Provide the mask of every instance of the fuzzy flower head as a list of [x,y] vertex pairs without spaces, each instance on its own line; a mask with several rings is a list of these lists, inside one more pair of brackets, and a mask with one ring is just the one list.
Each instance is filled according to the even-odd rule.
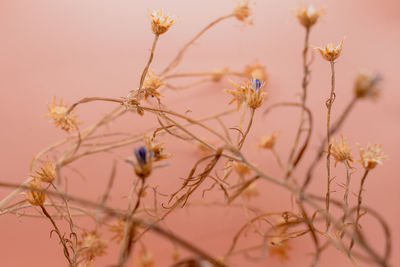
[[353,162],[353,160],[351,154],[351,148],[346,142],[343,136],[341,135],[339,140],[335,138],[331,139],[332,146],[331,147],[331,154],[335,160],[335,167],[338,162],[345,162],[343,161]]
[[43,187],[39,179],[32,179],[28,184],[31,189],[25,194],[25,196],[29,203],[34,206],[42,206],[45,201],[45,193],[42,191],[39,190],[43,190]]
[[165,33],[175,22],[175,17],[168,14],[162,9],[160,10],[153,10],[150,14],[152,30],[154,34],[159,35]]
[[77,116],[73,113],[74,111],[73,110],[67,114],[68,109],[68,105],[63,103],[62,99],[58,105],[55,96],[52,104],[47,105],[49,113],[45,114],[46,117],[48,117],[52,118],[54,123],[56,127],[60,127],[64,130],[68,132],[68,131],[77,127],[75,126],[81,122],[77,121]]
[[84,232],[81,239],[78,244],[79,248],[79,252],[78,252],[85,260],[89,262],[93,260],[95,257],[104,255],[106,252],[107,247],[107,243],[104,241],[100,239],[100,235],[94,230],[95,231],[88,232]]
[[334,61],[340,56],[342,50],[342,46],[344,41],[344,37],[336,47],[331,43],[327,44],[324,48],[319,47],[315,47],[315,49],[319,51],[321,55],[325,60],[333,62]]
[[262,137],[258,145],[261,148],[268,149],[272,149],[275,145],[277,138],[280,134],[278,131],[276,131],[269,135],[267,135]]
[[143,179],[149,176],[152,170],[153,156],[153,152],[148,150],[149,149],[145,146],[141,146],[138,148],[134,149],[134,157],[130,157],[126,160],[133,165],[135,173],[139,178]]
[[250,25],[252,24],[252,20],[249,18],[252,14],[252,12],[249,6],[249,0],[242,0],[244,1],[239,1],[233,12],[234,16],[239,20],[245,23]]
[[325,14],[325,10],[322,8],[316,9],[311,5],[308,6],[302,5],[295,11],[295,14],[300,24],[307,28],[309,28],[313,26],[318,21],[319,17],[323,14]]
[[387,155],[386,155],[381,151],[382,146],[378,144],[373,144],[375,145],[368,145],[366,150],[360,147],[359,146],[360,156],[361,157],[360,161],[366,170],[370,170],[374,168],[379,164],[381,165],[383,164],[383,160],[387,160]]
[[144,81],[143,86],[144,93],[144,97],[146,100],[149,96],[154,97],[155,97],[158,99],[162,96],[157,90],[160,86],[164,85],[164,84],[159,76],[156,75],[155,72],[148,72]]
[[267,80],[267,73],[265,67],[266,66],[263,66],[258,63],[254,63],[254,64],[246,66],[243,72],[246,75],[251,78],[254,78],[262,80],[266,82]]
[[357,76],[355,80],[354,87],[354,92],[356,97],[359,98],[367,98],[376,99],[379,95],[380,93],[379,84],[382,80],[382,79],[381,75],[377,74],[373,74],[366,72],[360,72]]
[[54,181],[56,177],[55,165],[52,161],[47,158],[45,162],[39,168],[39,170],[36,170],[35,174],[31,175],[34,178],[46,183],[50,183]]

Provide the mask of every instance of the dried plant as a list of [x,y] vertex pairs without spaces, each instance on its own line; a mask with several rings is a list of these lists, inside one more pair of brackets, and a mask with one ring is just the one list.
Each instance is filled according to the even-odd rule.
[[[297,169],[300,164],[305,166],[307,162],[304,158],[314,129],[313,112],[307,105],[308,88],[311,70],[309,35],[325,10],[303,5],[294,12],[298,21],[305,29],[304,47],[301,54],[303,61],[302,97],[300,102],[269,103],[266,87],[268,76],[264,66],[257,62],[246,66],[242,71],[233,71],[228,67],[201,73],[196,72],[172,73],[192,44],[221,21],[234,18],[248,25],[252,23],[250,1],[242,1],[232,8],[232,13],[219,17],[208,24],[182,47],[168,66],[161,71],[149,71],[159,38],[167,38],[176,19],[161,9],[150,12],[151,31],[155,34],[149,57],[140,78],[139,86],[122,98],[114,95],[107,97],[83,97],[70,106],[54,99],[45,116],[53,119],[54,125],[69,133],[68,137],[44,149],[34,157],[29,178],[20,184],[0,183],[4,187],[16,189],[0,201],[0,215],[14,214],[19,210],[38,210],[39,216],[51,221],[51,233],[56,233],[69,266],[89,266],[108,251],[108,242],[113,241],[119,246],[119,256],[115,266],[158,266],[157,259],[142,237],[153,231],[172,243],[173,266],[234,266],[237,255],[246,256],[248,252],[261,251],[264,258],[266,249],[273,255],[277,255],[283,260],[288,259],[295,248],[290,240],[308,236],[313,242],[315,249],[310,266],[316,266],[326,247],[332,245],[341,250],[351,263],[355,264],[360,260],[381,266],[388,266],[391,246],[389,229],[385,220],[375,211],[363,205],[362,198],[366,177],[387,158],[379,145],[368,146],[367,149],[360,148],[361,165],[364,169],[356,202],[349,198],[350,184],[358,173],[351,152],[351,146],[342,138],[333,137],[342,126],[357,101],[366,98],[375,98],[380,92],[379,86],[380,76],[363,72],[356,77],[354,85],[354,97],[343,111],[338,111],[338,119],[331,124],[332,105],[336,99],[335,88],[335,62],[341,54],[344,39],[336,46],[329,44],[322,48],[316,47],[322,57],[330,63],[331,80],[327,82],[326,94],[328,98],[320,107],[326,106],[326,135],[304,175]],[[95,202],[74,196],[61,181],[67,179],[61,171],[74,162],[101,152],[110,152],[126,146],[134,151],[123,160],[132,166],[132,187],[127,190],[127,207],[111,207],[106,204],[117,175],[115,162],[112,169],[107,189],[102,194],[101,201]],[[168,216],[181,208],[190,209],[198,200],[198,193],[202,193],[200,205],[219,205],[227,208],[238,207],[243,209],[246,222],[232,238],[230,246],[222,257],[205,250],[161,225]],[[236,108],[223,110],[219,113],[196,119],[185,113],[180,113],[164,103],[162,90],[177,89],[171,80],[184,77],[201,78],[197,83],[210,82],[218,83],[229,75],[233,89],[224,90],[233,97],[229,104],[236,102]],[[294,143],[289,152],[288,161],[284,163],[276,146],[280,131],[271,132],[269,127],[263,132],[256,134],[260,139],[257,147],[272,152],[282,172],[282,177],[274,177],[258,165],[261,161],[254,164],[242,150],[255,123],[254,116],[264,108],[264,116],[277,107],[295,107],[300,109],[300,120],[293,136]],[[174,158],[169,152],[164,139],[166,135],[190,144],[195,151],[201,150],[200,156],[177,189],[171,192],[160,192],[152,178],[156,169],[163,171]],[[292,199],[292,209],[272,212],[252,207],[251,203],[257,200],[261,188],[268,188],[268,184],[274,184],[290,192]],[[144,132],[138,131],[123,135],[113,130],[110,123],[130,112],[154,117],[158,124]],[[87,128],[79,129],[77,112],[80,106],[93,101],[114,103],[116,107]],[[361,219],[364,214],[374,217],[380,222],[385,230],[386,246],[383,256],[374,249],[365,237],[366,233],[360,227]],[[326,184],[325,197],[308,192],[307,187],[314,178],[313,170],[326,154]],[[331,157],[335,160],[334,166],[344,164],[347,171],[335,178],[345,180],[342,200],[333,199],[330,194],[332,180]],[[256,233],[259,243],[248,248],[237,248],[249,229]],[[76,220],[77,215],[94,219],[94,230],[88,231]],[[209,191],[221,192],[222,201],[209,203],[206,196]],[[235,125],[231,125],[222,118],[234,113],[239,113],[239,119]],[[190,257],[180,259],[179,246],[191,253]],[[220,124],[221,131],[209,123],[214,120]],[[61,228],[59,218],[64,218],[68,225]],[[198,129],[208,134],[206,138],[199,133]],[[18,199],[22,191],[26,199]],[[104,134],[95,133],[107,128]],[[187,90],[191,85],[179,88]],[[340,210],[331,209],[332,204]],[[305,122],[309,127],[304,131]],[[148,206],[149,198],[153,204]],[[358,250],[351,249],[356,245]]]

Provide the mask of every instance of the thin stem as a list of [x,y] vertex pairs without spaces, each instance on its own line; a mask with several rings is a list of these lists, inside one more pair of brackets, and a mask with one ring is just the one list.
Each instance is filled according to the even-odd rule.
[[[312,178],[314,170],[317,165],[321,159],[323,155],[325,147],[325,145],[327,141],[326,136],[322,141],[317,151],[316,157],[315,158],[312,162],[307,171],[306,178],[303,184],[303,190],[307,189],[306,188],[309,184]],[[353,98],[346,107],[342,114],[340,116],[337,120],[332,126],[330,130],[331,135],[332,135],[338,131],[341,127],[346,119],[349,115],[351,111],[354,107],[358,99],[358,98],[354,97]]]
[[[330,96],[328,100],[326,102],[327,110],[327,132],[326,130],[327,136],[328,147],[327,154],[327,159],[326,163],[327,169],[327,182],[326,203],[326,208],[327,212],[329,212],[330,202],[330,194],[331,172],[330,164],[331,148],[331,143],[330,136],[331,134],[330,129],[331,111],[332,105],[335,99],[335,78],[334,61],[330,61],[331,67],[331,87]],[[327,220],[326,225],[326,231],[328,231],[330,226],[330,222],[331,221]]]
[[238,144],[238,148],[239,150],[241,149],[248,134],[252,125],[254,117],[255,109],[251,108],[250,120],[249,121],[248,126],[242,138]]
[[74,261],[70,259],[70,257],[66,241],[64,237],[62,236],[60,231],[54,220],[53,220],[51,216],[47,211],[43,205],[40,205],[40,207],[43,213],[51,222],[54,228],[54,230],[58,236],[63,246],[63,248],[64,254],[68,261],[71,266],[74,266],[75,262]]
[[150,56],[146,65],[142,73],[140,81],[139,90],[142,90],[142,87],[149,68],[154,56],[154,53],[158,39],[159,39],[159,35],[157,34],[155,34],[151,50],[150,55]]
[[[303,52],[302,51],[303,67],[303,73],[302,88],[303,92],[302,97],[302,105],[305,106],[307,97],[307,89],[309,82],[309,76],[310,72],[309,69],[309,65],[307,61],[308,50],[309,46],[309,40],[310,28],[306,26],[306,32],[305,36]],[[295,139],[295,141],[290,153],[290,155],[288,161],[290,167],[294,163],[292,163],[294,155],[294,154],[298,145],[302,131],[303,126],[304,122],[304,114],[305,110],[301,108],[300,118],[300,122]]]
[[168,72],[170,71],[178,65],[187,49],[198,39],[208,30],[216,24],[224,20],[234,16],[233,14],[228,14],[230,15],[223,16],[218,18],[210,23],[205,27],[188,42],[181,48],[176,56],[172,61],[161,73],[161,75],[163,75]]
[[[358,195],[358,202],[356,212],[356,219],[354,225],[355,232],[358,232],[358,224],[361,216],[360,216],[362,200],[362,194],[365,181],[369,171],[370,170],[366,169],[365,170],[363,177],[362,177]],[[352,239],[349,248],[350,251],[354,245],[354,239]]]

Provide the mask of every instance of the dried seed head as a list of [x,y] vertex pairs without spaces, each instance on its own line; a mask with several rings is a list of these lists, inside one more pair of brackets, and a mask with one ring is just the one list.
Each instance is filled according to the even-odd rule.
[[75,115],[73,110],[67,114],[68,109],[68,105],[63,103],[61,99],[59,104],[57,104],[56,97],[53,98],[53,103],[50,105],[49,103],[47,106],[49,113],[45,114],[46,117],[48,117],[52,118],[54,123],[56,127],[60,127],[64,130],[68,132],[68,131],[77,127],[75,126],[79,124],[82,122],[77,121],[77,116]]
[[159,10],[153,10],[150,14],[152,30],[154,34],[159,35],[165,33],[175,22],[175,17],[165,13],[163,9]]
[[47,158],[45,162],[39,168],[35,173],[36,174],[30,175],[34,178],[46,183],[50,183],[54,181],[56,177],[55,164]]
[[143,84],[143,88],[144,98],[146,99],[150,96],[155,97],[158,99],[162,96],[157,90],[160,86],[164,85],[161,78],[154,73],[156,72],[148,72],[145,79]]
[[45,193],[42,191],[39,190],[43,190],[42,184],[41,184],[40,180],[36,179],[32,179],[28,184],[31,189],[25,194],[26,198],[31,205],[38,206],[42,206],[45,201]]
[[308,6],[302,5],[295,11],[295,14],[300,24],[307,28],[309,28],[313,26],[318,21],[319,17],[323,14],[325,14],[325,10],[322,8],[316,9],[311,5]]
[[382,145],[376,144],[372,145],[368,145],[366,150],[360,147],[359,146],[360,156],[361,157],[360,161],[366,170],[370,170],[376,167],[378,163],[379,164],[381,165],[383,164],[383,160],[387,160],[387,155],[386,155],[381,151]]
[[265,82],[267,81],[267,73],[265,67],[266,66],[263,66],[258,63],[254,63],[254,64],[246,66],[243,72],[243,73],[251,78],[254,78],[262,80]]
[[120,219],[116,221],[109,226],[109,230],[113,233],[112,240],[116,240],[118,243],[122,241],[123,240],[126,223],[125,220],[121,219]]
[[251,171],[250,167],[243,163],[238,161],[234,161],[232,164],[234,171],[240,175],[241,176],[243,176],[247,174]]
[[260,141],[258,145],[260,148],[271,149],[275,146],[276,140],[280,133],[277,131],[275,131],[275,132],[269,135],[263,136]]
[[335,139],[337,138],[332,138],[331,141],[332,146],[331,147],[331,155],[334,157],[335,161],[335,167],[337,163],[338,162],[344,162],[345,160],[349,162],[353,162],[353,160],[351,154],[351,148],[346,142],[343,136],[341,135],[339,140]]
[[335,47],[332,43],[327,44],[324,48],[319,47],[315,47],[315,49],[319,51],[323,58],[327,60],[332,62],[336,60],[340,55],[342,50],[342,46],[344,41],[344,37],[339,44],[339,45]]
[[92,261],[95,257],[104,255],[106,252],[107,247],[107,243],[104,241],[100,239],[100,234],[95,230],[94,230],[90,232],[84,232],[81,239],[78,244],[79,248],[79,252],[78,252],[84,259],[88,261]]
[[360,72],[357,76],[354,85],[354,92],[356,97],[359,98],[367,98],[376,99],[379,95],[380,93],[379,84],[382,79],[382,77],[378,74],[373,74],[366,72]]
[[265,82],[259,79],[253,78],[251,80],[251,89],[247,89],[246,96],[246,101],[249,107],[253,109],[257,109],[258,108],[262,105],[263,101],[267,94],[266,93],[262,91],[262,88],[265,84]]
[[252,14],[252,12],[249,6],[249,0],[242,0],[244,1],[239,1],[237,5],[234,10],[234,16],[239,20],[247,24],[251,25],[252,24],[252,20],[249,18]]

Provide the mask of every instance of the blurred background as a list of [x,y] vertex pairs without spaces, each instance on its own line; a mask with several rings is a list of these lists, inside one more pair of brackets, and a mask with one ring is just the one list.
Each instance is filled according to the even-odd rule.
[[[24,181],[29,173],[29,160],[42,149],[65,137],[66,133],[57,128],[43,115],[48,112],[46,106],[55,95],[70,104],[86,96],[122,97],[138,86],[140,75],[147,60],[153,37],[148,16],[150,9],[163,8],[178,17],[178,22],[160,38],[151,70],[159,71],[170,62],[179,48],[211,20],[232,12],[237,1],[223,0],[184,1],[174,0],[125,1],[121,0],[54,1],[2,0],[0,4],[0,87],[1,93],[0,114],[1,181],[17,183]],[[376,101],[360,101],[346,122],[341,132],[353,146],[353,155],[359,159],[355,144],[381,143],[389,159],[370,174],[365,186],[364,203],[380,212],[390,225],[393,244],[391,262],[393,266],[400,266],[400,212],[398,204],[400,200],[400,183],[398,179],[400,156],[400,107],[398,103],[400,78],[398,74],[400,35],[400,2],[396,0],[365,0],[339,1],[327,0],[302,3],[324,8],[328,11],[311,31],[310,45],[322,46],[329,42],[338,43],[345,36],[343,51],[336,65],[336,100],[332,109],[334,119],[352,98],[354,79],[359,70],[377,71],[383,75],[382,96]],[[271,154],[255,147],[260,137],[278,129],[282,133],[275,147],[286,159],[298,124],[298,110],[289,108],[278,109],[266,117],[260,115],[267,105],[278,102],[300,100],[302,72],[301,55],[305,31],[292,13],[301,2],[293,0],[258,0],[252,5],[254,26],[247,26],[235,19],[226,20],[216,26],[195,43],[175,72],[212,71],[226,66],[233,70],[243,70],[245,66],[257,62],[266,66],[269,75],[267,89],[269,97],[256,115],[256,120],[243,151],[266,172],[276,176],[282,175]],[[65,261],[56,237],[49,239],[50,223],[42,219],[6,215],[0,217],[0,253],[2,266],[65,266]],[[247,220],[240,208],[227,208],[191,206],[189,210],[178,210],[163,225],[215,255],[222,255],[229,247],[232,237]],[[165,103],[178,112],[191,111],[190,116],[197,118],[227,109],[231,97],[222,91],[231,85],[225,77],[220,83],[207,83],[182,91],[163,91]],[[111,153],[98,154],[71,165],[82,173],[68,172],[70,193],[97,201],[105,189],[114,158],[123,159],[131,154],[134,146]],[[315,126],[312,142],[303,162],[309,163],[325,133],[325,101],[329,94],[330,66],[316,54],[313,64],[308,104],[314,113]],[[195,146],[165,136],[167,152],[174,154],[168,167],[155,171],[151,178],[163,193],[173,192],[199,157]],[[230,263],[235,266],[308,266],[312,259],[313,245],[309,236],[292,241],[288,261],[268,255],[260,262],[239,257]],[[290,194],[264,181],[258,181],[259,197],[250,202],[266,211],[278,211],[290,209]],[[118,164],[116,183],[111,192],[111,205],[121,208],[126,207],[126,197],[134,176],[130,167],[121,160]],[[154,255],[156,266],[168,266],[172,261],[173,245],[151,233],[145,240],[146,247]],[[91,123],[113,107],[110,103],[91,103],[79,107],[76,113],[84,123],[82,127]],[[114,129],[137,131],[157,124],[156,120],[143,119],[132,113],[110,125]],[[368,240],[380,251],[384,250],[382,232],[375,220],[361,221]],[[331,246],[322,255],[319,266],[352,266],[351,262],[340,252]],[[318,172],[309,190],[320,195],[325,195],[325,169],[321,163]],[[111,243],[108,254],[98,259],[93,266],[103,266],[117,262],[118,248]],[[357,164],[352,178],[353,192],[357,190],[362,172],[361,166]],[[258,244],[251,236],[241,239],[240,248]],[[338,180],[344,179],[344,167],[338,165],[334,172]],[[342,189],[335,183],[333,197],[342,199]],[[238,124],[238,115],[226,119],[227,124],[233,127]],[[221,192],[210,193],[210,199],[222,199]],[[305,168],[299,167],[295,176],[302,178]],[[10,190],[0,188],[0,196],[4,197]],[[355,204],[356,197],[352,195],[351,200]],[[361,262],[359,266],[370,266]]]

